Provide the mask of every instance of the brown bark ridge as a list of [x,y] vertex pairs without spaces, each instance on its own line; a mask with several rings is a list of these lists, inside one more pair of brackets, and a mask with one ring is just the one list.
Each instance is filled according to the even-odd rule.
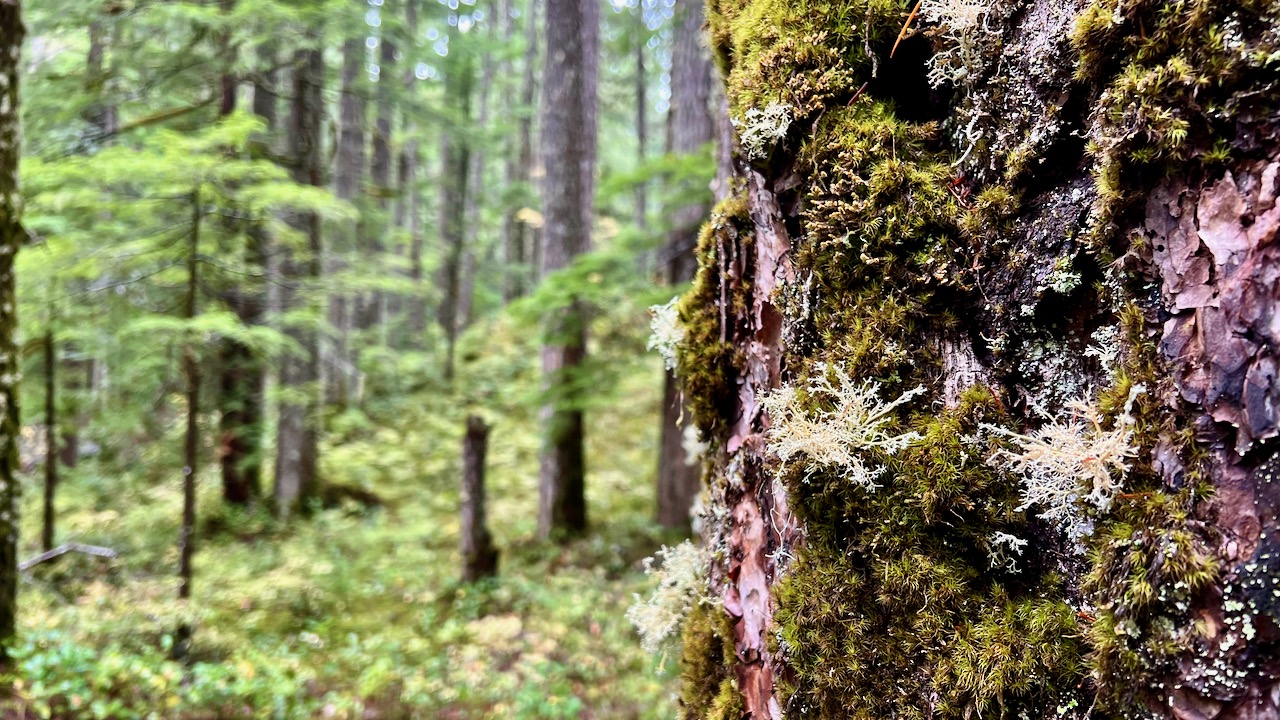
[[[701,237],[695,290],[683,300],[679,375],[711,451],[706,540],[714,550],[709,582],[731,627],[689,627],[685,639],[727,634],[736,652],[702,648],[717,667],[688,665],[682,695],[687,717],[1030,717],[1231,720],[1280,718],[1280,512],[1280,384],[1277,380],[1280,304],[1280,79],[1269,59],[1280,50],[1280,18],[1274,4],[1082,0],[989,4],[857,2],[844,4],[710,1],[709,24],[739,139],[737,177]],[[852,438],[867,421],[837,413],[859,388],[874,391],[903,447],[889,453]],[[1106,456],[1105,438],[1120,438],[1124,456],[1102,477],[1088,469]],[[1031,499],[1046,489],[1062,490],[1062,500]],[[826,423],[816,435],[796,419]]]
[[[591,224],[593,219],[596,103],[598,61],[599,7],[597,0],[547,0],[546,55],[543,78],[541,149],[545,172],[542,185],[544,219],[541,266],[544,275],[568,266],[577,255],[589,249]],[[571,301],[564,307],[550,311],[542,353],[543,383],[547,399],[541,413],[544,434],[540,465],[539,535],[544,538],[575,535],[586,529],[584,426],[579,384],[575,377],[586,352],[585,312],[578,303]]]
[[[671,108],[669,116],[669,153],[685,154],[705,151],[716,137],[711,98],[715,76],[704,34],[704,16],[702,3],[695,0],[676,2],[674,41],[671,72]],[[657,521],[666,527],[689,528],[690,511],[701,488],[700,459],[686,457],[686,437],[693,432],[692,420],[673,374],[668,372],[665,379],[657,494]],[[694,255],[700,224],[710,210],[709,198],[704,202],[682,204],[669,212],[672,224],[662,258],[667,282],[678,286],[693,279],[698,264]]]
[[462,450],[461,534],[462,580],[471,583],[497,575],[499,553],[493,544],[492,537],[487,526],[485,472],[487,445],[490,428],[481,417],[472,415],[467,418]]
[[21,2],[14,1],[0,3],[0,100],[0,187],[0,273],[0,665],[8,665],[7,648],[15,633],[18,578],[18,507],[19,487],[17,474],[20,466],[18,447],[20,427],[18,396],[20,357],[15,340],[17,328],[14,261],[25,236],[20,220],[21,203],[18,182],[18,164],[20,153],[19,73],[21,52],[25,30],[22,20]]
[[[317,490],[317,439],[316,418],[319,357],[316,333],[312,329],[295,325],[283,328],[303,348],[301,353],[286,357],[281,361],[280,384],[286,396],[280,401],[275,474],[274,499],[276,512],[283,518],[306,507],[306,502]],[[295,51],[293,93],[289,132],[289,145],[294,164],[293,177],[297,183],[321,187],[324,181],[321,155],[324,69],[323,53],[313,32],[306,40],[314,46]],[[305,248],[280,247],[280,301],[282,310],[293,310],[304,302],[303,290],[319,276],[321,253],[321,226],[319,216],[306,212],[294,222],[307,241]]]

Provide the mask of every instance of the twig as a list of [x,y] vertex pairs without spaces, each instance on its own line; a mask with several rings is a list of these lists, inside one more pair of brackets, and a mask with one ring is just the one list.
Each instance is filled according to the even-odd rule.
[[895,42],[890,54],[890,58],[892,58],[900,42],[905,38],[906,34],[918,12],[922,4],[922,0],[918,0],[914,7],[908,16]]
[[37,565],[72,552],[76,552],[103,558],[118,558],[118,553],[111,548],[73,543],[68,543],[40,554],[19,564],[18,569],[24,572]]

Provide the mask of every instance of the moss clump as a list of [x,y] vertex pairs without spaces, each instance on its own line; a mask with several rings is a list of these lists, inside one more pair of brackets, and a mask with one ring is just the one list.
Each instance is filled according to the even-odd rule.
[[685,720],[738,720],[741,714],[741,700],[729,665],[735,653],[731,620],[721,607],[700,603],[694,606],[684,627],[681,658],[680,719]]
[[1274,122],[1274,109],[1280,98],[1280,6],[1269,0],[1222,2],[1215,0],[1097,0],[1079,16],[1072,39],[1081,57],[1077,77],[1102,85],[1093,116],[1089,150],[1094,159],[1099,198],[1093,220],[1095,236],[1109,236],[1116,228],[1118,218],[1150,184],[1146,180],[1214,163],[1254,150],[1257,140],[1251,127]]
[[739,117],[748,109],[779,102],[790,106],[798,120],[810,120],[832,101],[849,98],[870,75],[875,53],[886,57],[908,5],[900,0],[855,0],[849,3],[832,0],[709,0],[708,17],[717,58],[725,74],[732,115]]
[[986,389],[970,389],[958,407],[916,423],[923,440],[896,455],[874,458],[888,467],[883,487],[870,492],[843,481],[837,473],[787,473],[789,494],[808,531],[808,543],[777,590],[779,645],[792,672],[787,704],[804,716],[871,718],[967,717],[997,710],[1013,718],[1025,710],[1033,716],[1048,716],[1081,681],[1084,652],[1073,610],[1064,602],[1062,582],[1045,568],[1049,558],[1028,551],[1022,572],[1015,573],[993,561],[992,535],[1001,531],[1028,538],[1034,531],[1015,509],[1019,502],[1016,486],[981,461],[989,447],[976,440],[980,424],[1000,421],[1003,414],[994,396]]
[[680,321],[685,329],[684,338],[677,347],[678,373],[696,425],[705,438],[715,439],[719,428],[732,421],[737,388],[736,379],[738,354],[733,343],[735,336],[734,318],[741,316],[749,297],[753,241],[752,226],[745,199],[741,195],[728,198],[717,206],[700,233],[696,252],[699,266],[692,289],[681,298],[678,307]]
[[1126,716],[1141,715],[1167,697],[1166,682],[1177,679],[1179,659],[1194,650],[1199,633],[1189,611],[1198,594],[1216,579],[1219,569],[1214,557],[1208,526],[1194,519],[1193,508],[1199,493],[1191,488],[1175,494],[1156,491],[1137,495],[1119,504],[1113,519],[1096,536],[1090,570],[1084,586],[1098,607],[1097,618],[1087,633],[1094,650],[1089,660],[1101,689],[1100,702],[1104,707]]

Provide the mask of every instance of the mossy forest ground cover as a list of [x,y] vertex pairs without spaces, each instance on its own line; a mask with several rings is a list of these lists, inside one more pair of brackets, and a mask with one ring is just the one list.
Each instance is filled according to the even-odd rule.
[[[514,404],[491,416],[490,524],[502,554],[499,579],[471,588],[458,583],[459,446],[465,402],[432,388],[332,419],[322,458],[324,480],[377,495],[379,506],[348,499],[285,525],[263,511],[235,512],[221,503],[214,446],[203,447],[195,598],[188,606],[175,601],[178,525],[181,504],[180,423],[174,422],[169,437],[137,449],[137,460],[124,469],[91,459],[67,473],[59,495],[59,540],[111,547],[120,554],[114,561],[74,555],[27,572],[21,591],[19,673],[10,710],[24,717],[93,718],[671,718],[675,659],[644,654],[623,614],[634,593],[647,589],[640,561],[668,541],[651,522],[661,382],[656,358],[617,380],[619,401],[590,411],[588,496],[593,530],[565,547],[536,543],[538,418],[532,403]],[[22,545],[24,559],[39,552],[39,468],[27,476]],[[175,629],[186,623],[195,629],[188,663],[170,661]]]

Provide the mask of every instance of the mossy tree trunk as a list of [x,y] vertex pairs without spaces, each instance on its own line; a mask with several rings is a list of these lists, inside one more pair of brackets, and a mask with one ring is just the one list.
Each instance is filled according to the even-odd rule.
[[1280,402],[1276,348],[1280,339],[1280,116],[1280,14],[1274,4],[1089,0],[979,3],[867,0],[845,3],[710,0],[709,23],[741,143],[733,197],[720,204],[700,237],[698,279],[680,309],[686,332],[678,370],[700,431],[711,441],[710,593],[723,601],[691,616],[685,629],[683,712],[686,717],[1155,717],[1280,718],[1279,606]]
[[15,634],[16,622],[18,575],[18,544],[19,452],[18,443],[20,428],[18,394],[21,361],[15,338],[17,328],[14,259],[26,235],[20,221],[21,197],[18,185],[18,162],[20,154],[19,69],[25,29],[22,20],[21,3],[15,0],[0,3],[0,667],[8,667],[8,648]]

